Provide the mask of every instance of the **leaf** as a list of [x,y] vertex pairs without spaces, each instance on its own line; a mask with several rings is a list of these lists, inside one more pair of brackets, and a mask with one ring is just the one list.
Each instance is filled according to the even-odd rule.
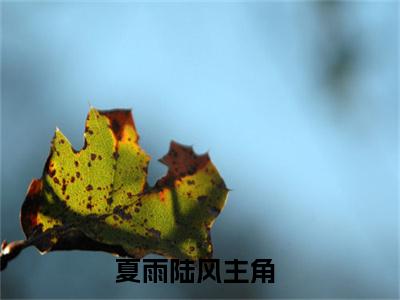
[[[159,161],[168,166],[168,173],[151,188],[147,183],[147,170],[150,157],[141,148],[138,143],[139,137],[136,131],[130,110],[119,110],[101,111],[91,108],[86,121],[84,148],[79,151],[74,150],[67,138],[57,129],[53,139],[50,153],[41,178],[32,180],[19,217],[28,242],[34,245],[43,253],[55,250],[85,250],[104,251],[124,256],[141,257],[152,252],[170,258],[191,259],[208,258],[212,257],[212,245],[210,235],[210,230],[216,218],[224,207],[228,191],[223,180],[207,154],[197,155],[192,148],[171,141],[169,152]],[[7,242],[1,248],[6,249]]]

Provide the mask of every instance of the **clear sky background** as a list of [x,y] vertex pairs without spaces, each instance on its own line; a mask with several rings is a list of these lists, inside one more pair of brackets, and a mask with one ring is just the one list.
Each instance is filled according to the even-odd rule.
[[148,183],[152,184],[167,171],[157,160],[167,152],[171,139],[190,145],[199,153],[208,151],[231,191],[226,206],[212,229],[215,257],[225,259],[272,258],[276,269],[276,284],[249,284],[151,285],[115,284],[116,260],[107,253],[79,252],[56,252],[41,256],[34,248],[25,250],[1,275],[1,297],[65,298],[70,297],[316,297],[398,297],[398,247],[399,233],[397,120],[398,116],[399,83],[399,3],[394,1],[342,2],[267,2],[235,3],[177,2],[63,3],[2,1],[1,6],[1,73],[1,239],[13,240],[24,238],[19,223],[19,211],[31,179],[41,175],[55,128],[59,127],[77,149],[83,146],[84,121],[90,104],[101,109],[132,108],[142,147],[152,156]]

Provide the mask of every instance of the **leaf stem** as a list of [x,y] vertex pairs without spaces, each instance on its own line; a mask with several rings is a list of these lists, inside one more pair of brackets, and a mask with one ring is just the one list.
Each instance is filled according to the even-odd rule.
[[0,271],[3,271],[7,266],[9,261],[15,258],[24,249],[33,245],[37,245],[54,235],[59,236],[64,233],[71,229],[73,229],[71,225],[65,225],[67,226],[62,226],[50,229],[38,234],[32,236],[27,239],[23,240],[19,240],[9,243],[5,240],[1,243],[0,264]]

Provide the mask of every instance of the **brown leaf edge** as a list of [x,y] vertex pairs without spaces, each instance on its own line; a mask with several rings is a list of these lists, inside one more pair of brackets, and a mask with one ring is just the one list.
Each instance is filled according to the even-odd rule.
[[[89,238],[76,227],[68,225],[64,226],[56,226],[43,232],[41,224],[37,224],[37,214],[44,199],[42,198],[43,186],[42,179],[33,179],[29,186],[27,194],[20,213],[20,220],[26,239],[7,243],[5,239],[1,244],[0,263],[0,271],[4,270],[7,266],[9,261],[17,257],[22,250],[33,245],[43,254],[50,251],[75,250],[100,251],[107,252],[117,256],[126,257],[140,258],[148,253],[138,251],[134,257],[126,252],[121,246],[101,243]],[[172,187],[174,181],[187,175],[191,175],[206,165],[210,160],[208,153],[199,155],[194,152],[192,147],[171,141],[168,153],[158,160],[168,167],[167,174],[156,182],[156,184],[151,188],[146,184],[144,193],[160,189],[164,187]],[[100,114],[107,117],[110,122],[110,127],[118,143],[121,139],[125,126],[131,126],[136,132],[136,129],[130,109],[114,109],[112,110],[99,110]],[[51,149],[43,171],[42,178],[49,172],[48,163],[53,151]],[[221,187],[229,191],[223,180]],[[80,151],[84,150],[87,145],[86,139],[84,145]],[[137,143],[139,139],[139,134],[137,140],[132,142]],[[55,243],[52,242],[53,238],[57,240]],[[72,148],[74,152],[78,151]],[[87,131],[86,125],[84,130]]]

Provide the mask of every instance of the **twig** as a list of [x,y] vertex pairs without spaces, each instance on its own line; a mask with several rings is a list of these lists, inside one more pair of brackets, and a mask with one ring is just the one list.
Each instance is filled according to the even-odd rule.
[[7,266],[8,262],[15,258],[24,249],[33,245],[39,245],[52,236],[59,236],[65,233],[74,228],[69,225],[67,226],[55,227],[39,234],[31,236],[29,239],[23,240],[14,241],[8,244],[6,240],[3,241],[1,245],[0,262],[0,271],[3,271]]

